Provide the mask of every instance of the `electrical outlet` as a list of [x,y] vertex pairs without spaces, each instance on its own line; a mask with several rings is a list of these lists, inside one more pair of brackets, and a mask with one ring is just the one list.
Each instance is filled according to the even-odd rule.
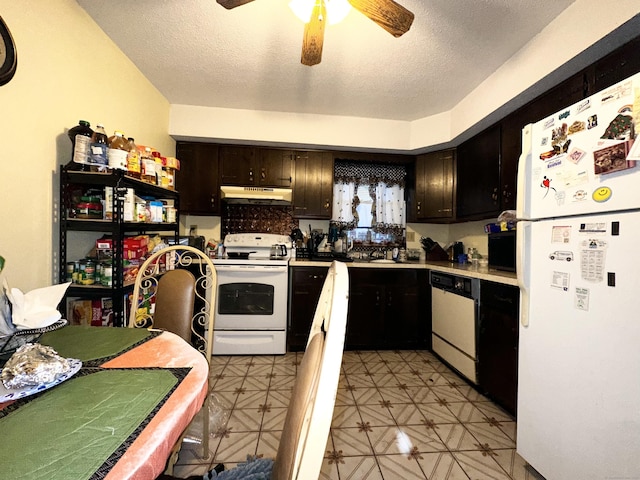
[[410,231],[406,233],[406,241],[409,242],[415,242],[415,232],[411,231]]

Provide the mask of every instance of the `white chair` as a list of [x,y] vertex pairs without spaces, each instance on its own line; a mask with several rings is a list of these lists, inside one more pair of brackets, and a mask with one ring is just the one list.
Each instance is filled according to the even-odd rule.
[[319,478],[323,458],[332,420],[338,385],[344,346],[349,292],[348,269],[344,263],[334,261],[329,270],[314,316],[306,349],[294,387],[292,398],[286,414],[284,426],[272,472],[271,480],[302,480]]
[[250,458],[236,467],[218,474],[220,479],[264,478],[267,474],[271,480],[311,480],[319,477],[333,414],[342,360],[348,304],[348,272],[346,264],[334,261],[329,270],[315,313],[306,349],[295,382],[275,460],[259,458]]
[[[167,330],[180,336],[201,352],[210,364],[212,350],[215,308],[216,304],[216,273],[213,263],[203,252],[193,247],[176,245],[165,248],[149,256],[140,267],[134,284],[128,325],[132,328],[147,328]],[[209,454],[209,394],[200,412],[203,417],[202,457],[207,458]],[[171,473],[183,440],[184,434],[174,448],[168,463],[167,473]]]

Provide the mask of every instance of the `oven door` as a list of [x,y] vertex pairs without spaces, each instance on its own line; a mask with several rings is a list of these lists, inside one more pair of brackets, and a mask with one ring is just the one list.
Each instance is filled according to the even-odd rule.
[[288,267],[284,265],[277,266],[263,265],[216,265],[217,279],[217,303],[214,330],[265,330],[272,329],[285,330],[287,321],[287,307]]

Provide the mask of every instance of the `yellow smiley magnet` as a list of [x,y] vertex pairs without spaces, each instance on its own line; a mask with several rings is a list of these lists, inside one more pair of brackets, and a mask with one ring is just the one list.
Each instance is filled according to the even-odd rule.
[[610,198],[612,194],[612,190],[608,187],[598,187],[592,194],[592,199],[597,202],[600,203],[605,202],[610,199]]

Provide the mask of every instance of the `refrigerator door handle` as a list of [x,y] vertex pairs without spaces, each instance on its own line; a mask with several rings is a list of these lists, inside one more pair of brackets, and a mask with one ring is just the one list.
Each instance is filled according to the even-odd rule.
[[517,279],[520,290],[520,322],[523,328],[529,326],[529,300],[530,278],[530,269],[531,262],[528,256],[531,253],[524,247],[531,244],[531,222],[527,221],[519,221],[516,230],[516,243],[517,247],[516,256],[516,265]]
[[530,203],[527,198],[531,195],[531,179],[528,173],[527,167],[531,160],[532,142],[532,138],[531,134],[532,128],[532,124],[527,124],[522,131],[522,152],[518,163],[516,197],[516,215],[518,219],[530,219]]

